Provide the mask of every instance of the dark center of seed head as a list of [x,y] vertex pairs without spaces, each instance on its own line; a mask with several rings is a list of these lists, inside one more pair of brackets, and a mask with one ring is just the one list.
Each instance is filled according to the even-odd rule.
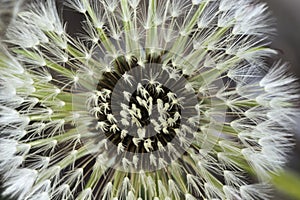
[[[97,119],[100,124],[104,126],[104,133],[109,140],[117,146],[122,142],[126,151],[135,152],[146,152],[144,142],[152,141],[152,151],[158,150],[158,145],[159,143],[165,146],[176,136],[176,131],[180,126],[180,117],[165,129],[161,129],[159,133],[151,134],[147,134],[143,141],[137,145],[132,142],[134,137],[132,133],[124,136],[120,127],[116,127],[116,122],[111,117],[111,94],[117,83],[125,73],[136,67],[140,67],[137,63],[137,59],[133,58],[128,62],[124,57],[120,57],[115,60],[115,70],[110,72],[105,72],[102,79],[98,81],[97,90],[101,92],[106,91],[108,95],[104,98],[99,98],[98,103],[99,107],[108,103],[109,109],[104,113],[97,115]],[[128,105],[129,109],[139,110],[141,117],[137,119],[141,127],[136,128],[144,128],[150,126],[152,118],[159,122],[157,114],[159,111],[157,106],[158,102],[161,105],[171,104],[168,94],[173,92],[161,83],[151,83],[149,82],[142,85],[144,91],[143,95],[137,88],[131,95],[130,100]],[[181,111],[180,106],[174,105],[169,107],[166,111],[167,118],[174,119]],[[160,59],[148,57],[149,64],[155,62],[159,64]],[[134,126],[132,123],[128,126]],[[152,110],[148,110],[150,106]],[[159,92],[157,89],[159,87]]]

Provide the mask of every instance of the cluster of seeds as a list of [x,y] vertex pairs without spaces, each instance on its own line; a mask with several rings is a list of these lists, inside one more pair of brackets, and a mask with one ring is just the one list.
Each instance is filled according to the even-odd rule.
[[[54,0],[40,0],[16,11],[16,17],[8,27],[0,45],[0,172],[4,190],[3,195],[29,200],[73,200],[133,200],[210,199],[246,200],[268,199],[270,176],[280,170],[292,145],[291,129],[298,111],[296,104],[299,100],[299,90],[294,77],[286,72],[286,64],[269,62],[277,52],[269,47],[270,42],[268,37],[273,31],[272,20],[265,5],[254,0],[100,0],[68,0],[64,3],[77,13],[72,13],[72,20],[63,20],[70,23],[64,24],[57,10]],[[69,33],[69,24],[74,23],[73,15],[80,17],[84,33],[80,36]]]
[[[117,152],[111,152],[120,155],[120,161],[124,156],[139,169],[146,169],[147,164],[153,168],[157,167],[158,163],[152,159],[165,160],[162,163],[166,164],[175,159],[191,144],[194,132],[196,131],[199,124],[200,114],[197,110],[198,101],[194,89],[187,82],[181,72],[170,65],[161,66],[160,59],[149,59],[145,66],[138,66],[136,58],[131,58],[130,62],[126,62],[126,58],[122,57],[117,59],[114,63],[116,69],[112,72],[105,72],[97,85],[97,90],[89,96],[87,103],[87,107],[89,111],[97,120],[95,128],[100,134],[104,134],[110,142],[117,147]],[[131,152],[131,159],[126,156],[126,152]],[[142,163],[138,163],[138,157],[143,157]],[[165,165],[159,165],[160,168]]]

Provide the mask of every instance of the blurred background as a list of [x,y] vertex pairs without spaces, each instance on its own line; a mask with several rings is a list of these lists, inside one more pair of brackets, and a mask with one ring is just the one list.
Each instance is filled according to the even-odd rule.
[[[300,0],[261,0],[267,3],[277,22],[277,28],[278,32],[273,41],[272,46],[276,49],[278,49],[281,55],[277,56],[282,58],[290,63],[290,69],[300,80]],[[300,116],[296,120],[296,124],[294,132],[295,133],[296,145],[294,150],[292,153],[290,161],[286,167],[286,171],[278,177],[274,178],[274,182],[278,190],[278,195],[273,199],[278,200],[289,200],[300,199]]]
[[285,59],[291,63],[291,70],[295,73],[300,77],[300,30],[300,0],[260,0],[266,2],[277,21],[277,25],[278,33],[273,42],[273,46],[281,50],[281,52]]

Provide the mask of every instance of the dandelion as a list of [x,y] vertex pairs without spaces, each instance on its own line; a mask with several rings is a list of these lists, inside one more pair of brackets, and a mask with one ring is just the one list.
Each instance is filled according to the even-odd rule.
[[269,47],[270,37],[273,33],[273,21],[265,4],[254,1],[230,0],[151,0],[147,1],[133,0],[69,0],[65,2],[68,7],[81,14],[84,19],[81,23],[85,32],[71,37],[68,33],[68,23],[62,19],[53,0],[32,2],[16,13],[15,19],[9,26],[1,42],[0,65],[0,110],[1,114],[0,123],[0,171],[4,189],[3,195],[21,200],[46,199],[113,200],[156,199],[168,200],[225,199],[242,199],[253,200],[270,198],[270,176],[280,170],[286,161],[292,145],[291,127],[297,114],[296,103],[299,99],[298,88],[295,78],[286,72],[287,65],[281,61],[268,62],[277,52]]

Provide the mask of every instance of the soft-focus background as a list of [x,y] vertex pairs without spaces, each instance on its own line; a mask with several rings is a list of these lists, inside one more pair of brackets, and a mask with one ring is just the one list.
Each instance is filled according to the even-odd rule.
[[[281,54],[278,56],[283,58],[290,63],[291,68],[290,70],[297,75],[298,78],[300,78],[300,0],[262,0],[267,3],[273,13],[277,21],[277,25],[278,33],[273,42],[273,47],[280,50]],[[297,124],[294,131],[296,140],[296,146],[294,150],[287,168],[288,171],[282,174],[283,175],[275,179],[276,185],[280,192],[276,196],[275,200],[289,200],[300,199],[300,116],[296,120]]]
[[260,0],[267,3],[269,7],[277,21],[277,25],[278,33],[273,43],[274,47],[281,49],[282,53],[286,60],[287,60],[291,63],[292,69],[300,78],[300,18],[300,0]]

